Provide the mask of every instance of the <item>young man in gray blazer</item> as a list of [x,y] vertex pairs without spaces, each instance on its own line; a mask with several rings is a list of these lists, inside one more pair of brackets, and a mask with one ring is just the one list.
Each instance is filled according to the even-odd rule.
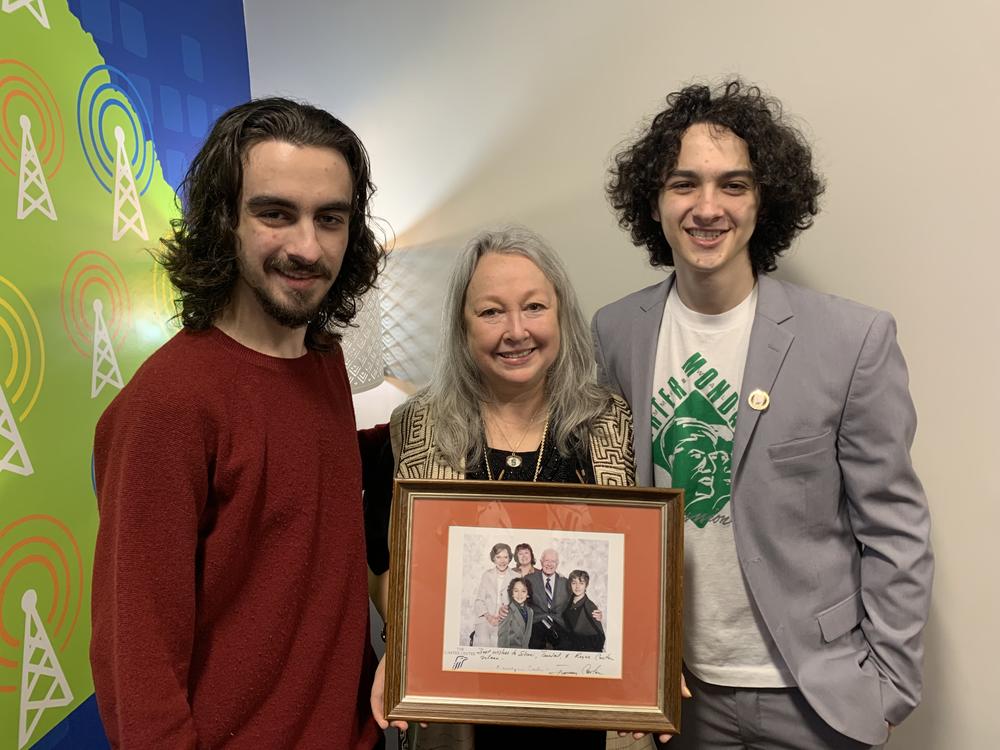
[[635,418],[637,481],[685,489],[685,677],[693,697],[683,705],[682,729],[669,748],[859,748],[879,746],[921,700],[922,631],[927,618],[933,566],[926,499],[908,454],[916,426],[907,373],[890,314],[770,278],[778,257],[817,213],[822,186],[803,135],[783,120],[779,103],[737,79],[714,89],[693,85],[671,95],[645,133],[616,156],[607,193],[633,243],[647,247],[653,266],[673,266],[673,275],[598,311],[592,325],[601,378],[626,396]]

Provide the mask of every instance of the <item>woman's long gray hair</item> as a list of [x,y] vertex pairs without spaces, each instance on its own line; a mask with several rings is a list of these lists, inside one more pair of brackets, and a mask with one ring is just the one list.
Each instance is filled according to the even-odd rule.
[[471,239],[459,256],[450,278],[443,309],[442,337],[434,377],[421,397],[427,400],[435,426],[435,443],[440,455],[453,468],[461,472],[467,461],[477,460],[484,447],[484,431],[479,405],[491,399],[470,352],[464,315],[465,294],[480,258],[489,253],[520,255],[535,263],[555,289],[561,342],[558,354],[547,375],[546,386],[552,435],[557,449],[563,456],[586,455],[589,434],[596,420],[609,405],[611,394],[596,383],[590,332],[563,264],[556,254],[539,235],[524,227],[513,225],[482,232]]

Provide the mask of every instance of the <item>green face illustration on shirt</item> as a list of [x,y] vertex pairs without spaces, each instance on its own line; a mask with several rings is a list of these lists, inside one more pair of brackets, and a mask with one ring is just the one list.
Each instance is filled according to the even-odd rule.
[[712,404],[700,392],[692,391],[679,402],[671,417],[653,436],[653,461],[670,474],[672,486],[685,489],[685,516],[701,529],[721,510],[729,503],[731,491],[732,428]]

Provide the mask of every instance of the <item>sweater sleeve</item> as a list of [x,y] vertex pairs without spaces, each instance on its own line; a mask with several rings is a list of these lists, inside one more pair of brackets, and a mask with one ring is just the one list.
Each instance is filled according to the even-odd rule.
[[212,459],[207,448],[208,419],[148,384],[131,384],[106,411],[97,425],[94,451],[95,473],[100,519],[94,563],[91,658],[97,702],[112,747],[179,750],[197,747],[197,737],[189,700],[188,689],[196,611],[196,561],[200,516],[207,500]]

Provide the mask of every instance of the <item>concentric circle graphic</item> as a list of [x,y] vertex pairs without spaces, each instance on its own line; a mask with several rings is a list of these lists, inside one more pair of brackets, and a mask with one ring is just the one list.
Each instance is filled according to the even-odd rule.
[[152,285],[154,310],[161,324],[168,329],[177,329],[181,327],[180,319],[176,317],[178,310],[176,306],[176,300],[179,294],[177,289],[172,284],[166,271],[158,262],[154,262],[152,268]]
[[73,634],[80,614],[84,584],[81,550],[73,534],[64,522],[50,515],[36,514],[16,519],[0,530],[0,650],[0,666],[15,670],[11,673],[0,670],[0,692],[14,692],[19,681],[24,629],[24,610],[21,605],[23,597],[30,590],[35,592],[37,610],[54,647],[61,651],[65,650]]
[[95,301],[99,302],[110,337],[117,346],[126,338],[131,322],[132,311],[129,290],[120,268],[108,255],[96,250],[87,250],[76,255],[65,271],[61,289],[61,308],[64,327],[74,347],[85,358],[90,357],[92,352],[95,326]]
[[41,390],[45,372],[45,354],[44,339],[38,318],[25,295],[9,280],[0,275],[0,380],[11,409],[20,423],[26,418],[36,403]]
[[102,65],[93,67],[85,76],[78,91],[77,108],[77,125],[83,152],[94,175],[105,190],[111,193],[115,177],[116,150],[115,131],[119,127],[124,135],[127,155],[137,186],[142,185],[138,192],[143,196],[151,183],[154,165],[151,122],[146,108],[135,86],[123,72],[110,65]]
[[39,158],[48,180],[55,176],[62,164],[65,147],[65,130],[60,110],[51,90],[45,80],[32,68],[20,60],[6,58],[0,60],[0,120],[2,127],[0,134],[0,163],[11,175],[18,175],[21,153],[22,118],[26,117],[31,124],[31,132]]

